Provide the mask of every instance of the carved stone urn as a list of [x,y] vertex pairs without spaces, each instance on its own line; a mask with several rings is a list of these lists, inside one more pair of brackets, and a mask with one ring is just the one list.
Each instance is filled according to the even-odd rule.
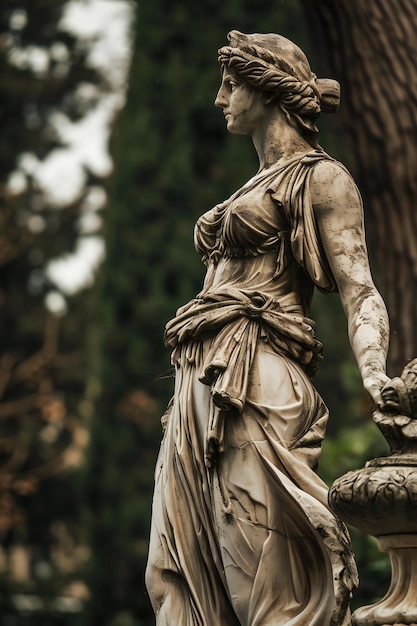
[[390,456],[370,460],[363,469],[349,472],[334,482],[329,493],[330,506],[342,520],[377,538],[380,550],[389,553],[391,564],[391,584],[385,596],[378,603],[357,609],[352,617],[352,625],[357,626],[417,625],[417,358],[404,367],[401,377],[392,379],[382,390],[384,407],[374,413],[374,420],[390,445]]

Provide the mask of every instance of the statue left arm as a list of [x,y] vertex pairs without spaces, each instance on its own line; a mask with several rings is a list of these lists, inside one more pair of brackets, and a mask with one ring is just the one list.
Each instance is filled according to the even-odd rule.
[[382,405],[381,389],[389,379],[385,374],[389,335],[389,323],[385,305],[372,280],[364,234],[362,201],[358,190],[351,176],[336,162],[322,161],[314,168],[311,181],[311,190],[313,207],[324,249],[338,287],[343,307],[348,319],[348,327],[350,342],[359,367],[365,388],[378,406]]

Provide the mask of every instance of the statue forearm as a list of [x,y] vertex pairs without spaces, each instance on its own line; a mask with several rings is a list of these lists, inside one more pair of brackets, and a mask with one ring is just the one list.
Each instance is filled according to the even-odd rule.
[[366,389],[377,404],[381,404],[380,390],[388,379],[385,373],[389,339],[389,322],[385,305],[379,293],[375,290],[356,300],[353,309],[349,314],[349,336],[353,351]]

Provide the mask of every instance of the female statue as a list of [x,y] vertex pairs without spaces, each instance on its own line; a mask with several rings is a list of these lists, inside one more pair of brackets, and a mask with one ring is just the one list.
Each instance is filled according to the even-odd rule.
[[180,309],[166,328],[166,344],[173,349],[172,359],[176,370],[175,396],[165,417],[165,432],[157,467],[147,584],[159,626],[320,626],[350,624],[349,599],[358,578],[346,530],[327,507],[327,488],[315,471],[328,416],[326,407],[309,380],[321,357],[321,345],[316,338],[309,308],[314,287],[326,292],[339,291],[348,322],[350,340],[366,388],[375,402],[381,403],[380,390],[388,379],[385,373],[388,330],[386,308],[371,279],[364,237],[361,198],[348,171],[320,148],[315,121],[321,111],[332,111],[338,106],[338,83],[315,78],[302,51],[290,41],[278,35],[244,34],[233,30],[228,36],[229,45],[219,50],[222,80],[215,104],[223,110],[229,132],[250,135],[259,158],[258,173],[227,200],[211,209],[196,222],[195,244],[208,269],[201,294]]

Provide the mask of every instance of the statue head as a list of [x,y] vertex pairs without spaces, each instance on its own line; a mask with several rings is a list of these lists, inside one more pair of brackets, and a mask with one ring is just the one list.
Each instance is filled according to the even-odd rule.
[[322,112],[334,112],[338,107],[340,99],[340,87],[337,81],[329,79],[318,79],[312,71],[305,55],[299,47],[289,40],[279,34],[245,34],[235,30],[228,34],[229,45],[219,49],[219,61],[222,66],[250,85],[254,89],[265,93],[270,101],[275,101],[285,115],[290,124],[297,127],[308,141],[314,146],[318,145],[318,130],[314,122]]

